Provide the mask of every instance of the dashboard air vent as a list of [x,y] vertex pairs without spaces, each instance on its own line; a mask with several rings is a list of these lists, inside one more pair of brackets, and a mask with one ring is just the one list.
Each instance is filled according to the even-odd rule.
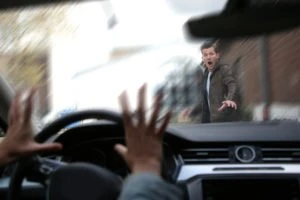
[[185,164],[203,164],[222,163],[229,163],[229,149],[227,148],[192,148],[188,149],[182,149],[179,154],[179,155]]
[[267,147],[262,147],[261,150],[262,155],[262,159],[263,163],[300,163],[300,148],[282,147],[278,147],[274,148],[270,147],[266,148]]

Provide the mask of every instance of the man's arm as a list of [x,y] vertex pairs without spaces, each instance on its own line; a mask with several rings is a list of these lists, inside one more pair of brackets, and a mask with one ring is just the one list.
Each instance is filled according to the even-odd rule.
[[222,74],[223,82],[226,86],[227,87],[227,91],[226,100],[229,100],[234,101],[236,94],[237,87],[236,85],[236,81],[233,75],[231,68],[227,65],[226,65],[222,67]]
[[227,108],[232,108],[236,110],[238,106],[234,100],[236,95],[237,85],[236,87],[236,82],[233,76],[231,68],[227,65],[225,65],[221,67],[222,79],[223,82],[227,88],[227,93],[225,99],[222,103],[221,107],[217,110],[220,111],[222,111]]

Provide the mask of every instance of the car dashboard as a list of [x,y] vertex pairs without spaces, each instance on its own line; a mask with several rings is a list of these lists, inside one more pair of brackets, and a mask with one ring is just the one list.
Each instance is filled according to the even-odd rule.
[[[168,128],[164,138],[163,177],[168,181],[182,186],[185,191],[186,199],[237,199],[249,197],[259,199],[299,199],[300,177],[300,124],[296,122],[275,122],[246,122],[211,124],[173,124]],[[88,162],[108,169],[117,174],[122,178],[126,178],[130,172],[124,161],[114,150],[114,145],[118,143],[124,144],[124,129],[115,123],[100,123],[85,124],[67,129],[61,134],[57,135],[49,140],[63,143],[64,150],[55,154],[47,154],[46,157],[68,163],[81,162]],[[3,181],[10,178],[4,176],[0,182],[0,191],[5,192],[7,189]],[[24,183],[23,190],[36,187],[30,183]],[[260,196],[250,196],[258,193],[261,189]],[[35,188],[41,190],[40,186]],[[282,191],[279,195],[277,191]]]

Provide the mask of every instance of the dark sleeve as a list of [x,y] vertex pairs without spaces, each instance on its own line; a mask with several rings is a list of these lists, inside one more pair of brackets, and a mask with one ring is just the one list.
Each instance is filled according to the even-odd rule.
[[222,74],[223,82],[226,86],[227,87],[227,91],[226,100],[234,100],[236,95],[237,90],[236,81],[234,78],[231,68],[227,65],[224,65],[222,68]]
[[182,200],[183,198],[183,193],[181,189],[174,185],[166,182],[161,178],[159,176],[148,173],[142,173],[144,174],[131,175],[127,178],[123,186],[123,188],[119,198],[119,200]]
[[196,101],[191,108],[191,114],[192,116],[196,116],[202,113],[204,97],[203,96],[205,86],[205,82],[206,78],[208,75],[208,73],[203,72],[201,68],[200,69],[200,65],[199,67],[195,74],[196,74],[196,81],[197,91],[194,92],[197,92],[197,96]]

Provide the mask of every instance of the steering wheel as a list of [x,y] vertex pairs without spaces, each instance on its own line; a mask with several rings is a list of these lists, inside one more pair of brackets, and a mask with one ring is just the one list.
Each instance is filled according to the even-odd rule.
[[[74,199],[92,199],[99,198],[99,194],[104,199],[112,199],[116,198],[121,187],[121,181],[116,175],[100,167],[85,163],[64,165],[59,162],[37,156],[37,157],[32,156],[31,158],[18,161],[12,172],[8,193],[8,200],[17,200],[21,199],[21,195],[22,183],[27,173],[28,163],[33,160],[38,163],[39,169],[36,171],[30,173],[42,173],[46,178],[50,178],[50,182],[48,185],[47,199],[71,199],[70,197],[74,197]],[[67,115],[56,120],[44,128],[35,138],[37,142],[44,143],[51,137],[59,132],[60,130],[73,123],[88,119],[105,119],[116,123],[121,126],[123,125],[121,115],[112,111],[102,110],[88,110],[77,112]],[[61,198],[60,193],[64,193],[62,198]],[[104,196],[109,194],[110,192],[111,196]],[[61,192],[63,187],[65,191]]]

